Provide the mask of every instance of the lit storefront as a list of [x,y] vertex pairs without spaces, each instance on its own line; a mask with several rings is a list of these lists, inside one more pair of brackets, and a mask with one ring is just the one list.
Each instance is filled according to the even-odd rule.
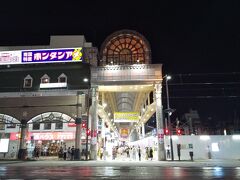
[[[0,51],[0,65],[4,69],[0,71],[1,77],[7,77],[1,79],[0,98],[4,99],[0,103],[0,125],[1,145],[5,138],[9,142],[4,146],[8,147],[0,151],[0,158],[19,158],[24,159],[28,157],[32,158],[32,152],[35,147],[39,147],[42,156],[43,148],[47,149],[47,155],[57,155],[59,148],[64,146],[69,147],[75,146],[78,154],[80,150],[80,146],[86,145],[86,130],[82,129],[81,134],[79,132],[83,117],[88,115],[88,109],[86,101],[89,99],[88,94],[88,90],[90,87],[88,79],[90,79],[90,68],[89,59],[83,55],[85,50],[87,52],[91,47],[86,48],[84,42],[79,42],[79,47],[69,48],[70,46],[63,48],[54,48],[50,45],[49,49],[42,48],[37,49],[6,51]],[[13,151],[15,154],[13,157]]]

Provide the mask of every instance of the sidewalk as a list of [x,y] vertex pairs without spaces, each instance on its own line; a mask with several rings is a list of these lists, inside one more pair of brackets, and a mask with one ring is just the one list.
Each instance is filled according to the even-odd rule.
[[19,160],[13,161],[14,160],[6,161],[8,160],[4,161],[0,160],[0,166],[79,166],[110,167],[129,166],[146,167],[150,166],[157,167],[239,167],[240,169],[240,160],[196,160],[192,162],[193,161],[145,161],[141,162],[137,161],[74,161],[52,160],[48,160],[26,161],[17,161]]

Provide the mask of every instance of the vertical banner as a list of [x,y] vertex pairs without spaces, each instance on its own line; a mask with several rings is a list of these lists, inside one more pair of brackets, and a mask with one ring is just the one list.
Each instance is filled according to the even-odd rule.
[[158,132],[158,140],[160,144],[163,144],[164,142],[164,130],[163,129],[159,129]]

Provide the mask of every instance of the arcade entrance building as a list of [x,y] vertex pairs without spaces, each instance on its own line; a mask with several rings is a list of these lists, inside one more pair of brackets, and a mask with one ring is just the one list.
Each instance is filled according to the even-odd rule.
[[12,157],[14,150],[19,152],[15,155],[22,159],[30,156],[35,146],[43,147],[49,146],[52,154],[60,147],[75,147],[75,159],[80,159],[83,150],[87,158],[96,160],[100,147],[110,151],[113,146],[122,146],[145,137],[145,124],[155,112],[158,141],[154,144],[158,160],[165,160],[165,156],[162,109],[162,64],[151,64],[151,50],[148,41],[139,33],[129,30],[121,30],[110,35],[102,44],[100,51],[90,43],[85,41],[84,36],[51,36],[50,46],[28,47],[0,47],[0,58],[0,137],[1,143],[8,141],[9,146],[0,150],[0,156]]

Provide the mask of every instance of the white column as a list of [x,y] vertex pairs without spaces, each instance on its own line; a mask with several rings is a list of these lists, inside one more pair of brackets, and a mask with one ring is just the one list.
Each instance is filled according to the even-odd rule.
[[27,155],[26,141],[27,137],[26,139],[27,131],[27,122],[24,118],[21,122],[21,124],[20,128],[21,126],[20,143],[18,155],[18,159],[24,160],[25,159]]
[[145,136],[145,127],[143,122],[142,124],[142,138],[146,137]]
[[27,137],[26,139],[27,131],[27,125],[25,120],[22,120],[21,125],[21,130],[20,134],[21,132],[20,137],[20,145],[19,149],[26,149],[26,141]]
[[149,106],[150,104],[150,93],[148,93],[147,97],[148,103]]
[[91,148],[90,146],[91,152],[91,159],[93,160],[97,160],[97,135],[98,129],[97,131],[98,116],[97,112],[98,108],[97,109],[98,103],[98,92],[97,87],[93,87],[92,90],[92,118],[91,129],[92,127],[91,132]]
[[165,156],[164,139],[164,126],[163,122],[162,105],[162,86],[160,83],[155,85],[155,92],[154,90],[156,105],[156,122],[157,128],[158,148],[158,160],[160,161],[165,160]]
[[[106,144],[105,139],[105,119],[102,119],[102,125],[101,123],[102,128],[101,137],[103,140],[103,146],[105,149],[106,145],[105,142]],[[106,93],[102,92],[102,105],[106,104],[105,99],[105,94]]]
[[75,154],[74,156],[75,160],[80,160],[80,156],[81,144],[81,131],[82,115],[82,106],[79,99],[80,99],[80,94],[81,93],[77,92],[76,109],[76,117],[75,122],[76,126],[75,139]]

